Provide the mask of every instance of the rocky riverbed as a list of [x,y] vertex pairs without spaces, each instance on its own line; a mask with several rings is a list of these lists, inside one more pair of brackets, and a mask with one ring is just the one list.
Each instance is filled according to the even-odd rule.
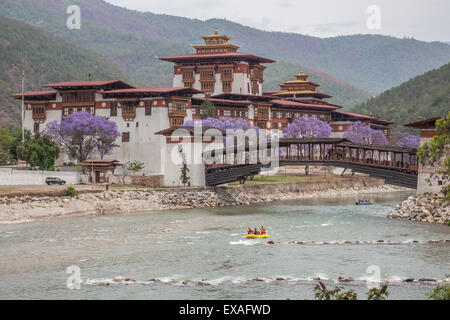
[[441,224],[448,224],[450,221],[450,204],[444,200],[444,195],[441,193],[426,193],[420,195],[412,196],[397,206],[397,208],[388,214],[388,218],[399,219],[404,219]]
[[54,217],[72,215],[102,215],[144,211],[195,208],[247,205],[274,201],[319,198],[332,198],[355,195],[363,193],[375,193],[404,191],[409,189],[382,184],[379,180],[367,178],[360,179],[336,180],[283,184],[259,184],[229,187],[157,190],[148,189],[138,190],[108,191],[97,193],[81,193],[74,197],[53,196],[37,197],[30,196],[0,197],[0,223],[16,223],[32,221],[39,218]]

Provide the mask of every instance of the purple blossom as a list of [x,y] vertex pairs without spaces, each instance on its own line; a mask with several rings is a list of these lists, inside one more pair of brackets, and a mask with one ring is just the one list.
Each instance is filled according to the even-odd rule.
[[400,136],[400,138],[397,143],[397,146],[402,147],[416,148],[420,146],[420,138],[419,136],[410,134],[406,132],[404,132],[399,134]]
[[305,117],[298,118],[291,122],[283,131],[283,138],[328,138],[331,136],[332,129],[330,125],[326,122],[314,117],[303,116]]
[[380,130],[376,130],[371,128],[369,124],[364,123],[359,120],[351,125],[344,134],[344,137],[354,143],[360,144],[371,145],[387,145],[387,140],[385,134]]
[[185,126],[194,126],[194,124],[198,125],[202,124],[202,127],[210,127],[219,129],[224,131],[228,129],[232,129],[234,130],[241,129],[245,131],[253,128],[256,132],[260,129],[252,125],[249,121],[239,118],[224,117],[216,118],[210,118],[212,117],[202,120],[198,119],[194,120],[189,120],[182,125]]
[[83,162],[97,149],[101,158],[110,153],[115,146],[115,141],[120,135],[117,129],[117,125],[115,122],[106,120],[104,117],[94,115],[84,111],[71,114],[64,119],[59,125],[57,121],[50,122],[44,132],[51,136],[54,141],[67,152],[72,158],[76,158],[79,162]]

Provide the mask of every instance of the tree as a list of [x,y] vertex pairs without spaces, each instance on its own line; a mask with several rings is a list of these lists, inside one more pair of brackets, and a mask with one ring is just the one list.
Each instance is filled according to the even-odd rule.
[[136,173],[144,169],[145,168],[145,164],[142,162],[135,160],[136,161],[128,162],[127,163],[127,170],[131,171],[135,173]]
[[319,119],[315,117],[303,116],[292,121],[283,131],[283,137],[288,138],[329,138],[331,135],[332,129],[330,125],[326,122]]
[[364,123],[360,121],[355,121],[347,130],[344,134],[344,137],[354,143],[360,144],[371,145],[387,145],[387,140],[385,134],[380,130],[376,130],[371,128],[369,124]]
[[98,131],[97,136],[97,146],[96,148],[99,154],[102,160],[107,154],[110,154],[113,149],[118,146],[115,142],[118,137],[120,137],[120,134],[117,129],[117,125],[114,121],[110,121],[106,120],[103,124],[102,129]]
[[399,140],[398,140],[396,145],[400,147],[416,148],[420,146],[420,138],[419,136],[410,134],[406,132],[402,132],[404,133],[399,133]]
[[260,129],[257,127],[252,125],[249,121],[239,118],[224,117],[216,118],[209,117],[209,118],[198,120],[189,120],[182,125],[187,126],[202,125],[202,127],[210,127],[219,129],[224,131],[228,129],[235,129],[233,130],[241,129],[245,131],[251,129],[258,131]]
[[352,290],[345,292],[340,293],[343,289],[343,287],[336,286],[335,288],[336,289],[328,290],[323,282],[319,281],[319,284],[315,286],[314,291],[315,298],[318,300],[357,300],[357,294]]
[[11,163],[14,159],[13,155],[11,153],[11,148],[15,140],[14,134],[7,128],[0,128],[0,165],[6,165]]
[[[318,300],[358,300],[357,295],[353,290],[346,291],[342,293],[343,287],[337,286],[334,289],[328,290],[324,283],[321,281],[318,282],[320,283],[315,286],[314,291],[315,298]],[[385,300],[389,295],[388,288],[388,284],[384,284],[379,288],[372,288],[367,292],[368,300]]]
[[45,132],[51,136],[57,144],[67,152],[71,158],[76,158],[79,162],[83,162],[96,150],[99,152],[102,158],[107,154],[109,154],[115,146],[114,142],[120,135],[117,129],[117,124],[102,117],[93,115],[85,111],[72,114],[68,116],[59,124],[56,120],[48,124]]
[[33,167],[39,167],[40,170],[52,170],[54,166],[55,161],[59,156],[60,150],[57,144],[51,140],[50,136],[45,134],[43,135],[36,133],[33,138],[23,143],[23,147],[21,149],[21,154],[22,158],[26,161]]
[[189,169],[187,165],[184,153],[181,154],[182,158],[182,162],[181,173],[180,179],[184,186],[189,183],[190,179],[189,174],[188,176],[189,170]]
[[206,119],[211,117],[215,117],[217,116],[217,112],[216,108],[212,102],[208,99],[207,99],[201,104],[200,109],[200,118],[202,119]]
[[[436,121],[436,129],[437,135],[430,140],[419,147],[417,153],[419,161],[422,165],[436,166],[437,167],[443,166],[443,170],[438,171],[447,182],[450,177],[450,111],[446,118]],[[450,201],[450,186],[448,186],[443,189],[446,201]]]

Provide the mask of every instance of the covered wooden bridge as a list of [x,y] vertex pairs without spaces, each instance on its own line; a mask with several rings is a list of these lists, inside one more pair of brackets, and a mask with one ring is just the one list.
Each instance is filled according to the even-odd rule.
[[218,150],[204,154],[207,186],[214,186],[240,180],[244,180],[248,177],[256,175],[264,168],[284,166],[306,165],[319,166],[331,166],[351,169],[355,172],[367,174],[374,177],[383,179],[389,184],[411,188],[417,188],[418,167],[417,150],[413,148],[356,144],[345,139],[335,138],[325,139],[280,139],[277,147],[269,145],[265,148],[259,148],[247,146],[239,148]]

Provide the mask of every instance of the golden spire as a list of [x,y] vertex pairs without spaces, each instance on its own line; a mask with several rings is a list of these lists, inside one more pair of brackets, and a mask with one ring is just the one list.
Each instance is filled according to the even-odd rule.
[[215,29],[215,33],[213,34],[218,35],[219,35],[219,31],[217,27]]

